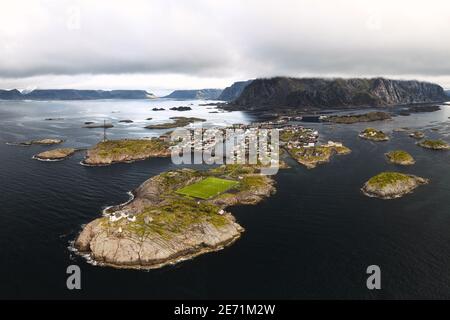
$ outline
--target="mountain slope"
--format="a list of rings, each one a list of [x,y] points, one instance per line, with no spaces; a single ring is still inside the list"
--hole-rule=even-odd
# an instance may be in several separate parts
[[[435,102],[449,100],[443,89],[438,85],[426,82],[394,80],[381,78],[365,79],[333,79],[277,77],[268,79],[256,79],[244,89],[240,96],[232,104],[245,109],[264,109],[269,107],[308,108],[332,108],[374,106],[383,106],[399,104]]]
[[[222,89],[200,89],[196,90],[176,90],[174,91],[170,94],[164,97],[165,98],[177,99],[182,100],[193,100],[197,99],[202,100],[216,100],[222,92]]]
[[[232,101],[238,98],[242,92],[253,80],[248,80],[246,81],[241,81],[233,83],[231,86],[225,88],[221,94],[218,98],[218,100],[227,101]]]

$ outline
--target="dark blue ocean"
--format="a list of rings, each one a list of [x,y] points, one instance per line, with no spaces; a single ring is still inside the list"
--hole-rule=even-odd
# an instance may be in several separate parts
[[[128,200],[128,192],[150,177],[166,170],[177,168],[169,159],[153,159],[134,163],[92,168],[81,166],[82,152],[62,162],[41,162],[30,159],[33,155],[49,148],[41,146],[21,147],[5,143],[52,137],[62,137],[67,147],[89,147],[101,139],[104,130],[81,128],[85,121],[110,121],[116,126],[106,132],[110,138],[157,136],[161,131],[142,129],[146,124],[162,122],[171,116],[197,116],[208,119],[208,124],[227,124],[249,122],[252,117],[243,113],[211,113],[210,107],[197,105],[205,101],[123,101],[25,102],[0,101],[0,298],[58,298],[67,299],[118,298],[143,298],[147,299],[182,298],[206,299],[221,298],[272,298],[276,299],[339,298],[347,299],[450,298],[450,152],[435,152],[420,148],[404,132],[393,132],[393,128],[406,127],[423,130],[428,137],[441,138],[450,143],[450,106],[443,106],[441,111],[396,117],[391,121],[369,124],[390,133],[390,142],[376,143],[359,139],[356,134],[368,124],[330,125],[319,123],[304,123],[319,130],[322,140],[341,140],[354,151],[348,156],[336,157],[328,164],[309,170],[289,160],[292,168],[280,171],[276,178],[277,194],[255,206],[241,206],[230,209],[246,231],[236,243],[222,251],[204,255],[177,265],[149,271],[125,270],[93,266],[69,250],[70,244],[81,230],[81,226],[101,215],[102,208]],[[387,201],[366,197],[358,190],[370,176],[386,170],[395,170],[430,178],[431,183],[400,199]],[[383,153],[400,148],[410,152],[417,160],[416,166],[400,167],[386,163]],[[82,275],[82,289],[71,291],[66,288],[66,267],[72,264],[80,265]],[[372,292],[366,288],[366,267],[373,264],[380,265],[382,290]],[[186,112],[153,112],[152,108],[185,105],[190,104],[194,110]],[[125,119],[134,120],[130,125],[117,122]],[[45,118],[64,118],[51,121]]]

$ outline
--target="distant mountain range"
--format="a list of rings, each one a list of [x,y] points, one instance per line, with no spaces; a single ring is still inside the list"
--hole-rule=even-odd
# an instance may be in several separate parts
[[[280,108],[307,109],[341,108],[371,106],[382,106],[417,103],[440,102],[450,100],[441,86],[426,82],[414,81],[392,80],[383,78],[363,79],[359,78],[349,79],[292,78],[286,77],[267,78],[254,80],[244,88],[241,94],[231,104],[235,109],[246,110],[275,110]]]
[[[202,100],[217,100],[218,98],[221,94],[223,90],[221,89],[199,89],[197,90],[176,90],[172,92],[172,93],[168,95],[163,97],[163,98],[167,98],[183,100],[193,100],[197,99]]]
[[[218,98],[218,100],[227,101],[232,101],[238,98],[242,92],[253,80],[248,80],[246,81],[241,81],[233,83],[231,86],[225,88],[222,92]]]
[[[3,100],[85,100],[108,99],[151,99],[156,98],[156,96],[144,90],[113,90],[109,91],[103,90],[86,90],[64,89],[39,89],[26,93],[22,93],[16,89],[11,90],[0,90],[0,99]]]

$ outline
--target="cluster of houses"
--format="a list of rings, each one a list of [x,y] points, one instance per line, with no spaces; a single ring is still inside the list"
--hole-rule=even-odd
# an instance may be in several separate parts
[[[118,221],[122,219],[126,219],[131,222],[137,221],[136,220],[136,216],[132,213],[127,210],[120,210],[108,215],[109,216],[109,220],[110,222],[114,222]]]
[[[288,149],[298,148],[302,148],[315,147],[319,137],[319,132],[310,128],[305,128],[301,126],[296,126],[294,125],[284,129],[285,130],[291,133],[294,138],[291,140],[284,143]]]
[[[273,159],[278,159],[278,148],[274,148],[271,143],[271,129],[277,130],[280,134],[285,131],[292,133],[292,139],[289,141],[281,141],[280,144],[285,146],[287,149],[315,147],[319,137],[319,132],[313,129],[304,127],[297,124],[293,124],[289,122],[290,118],[285,117],[274,121],[260,122],[249,124],[235,124],[227,128],[219,127],[204,129],[190,129],[191,135],[191,139],[182,139],[171,149],[179,150],[180,154],[188,149],[192,152],[203,152],[207,150],[214,156],[217,145],[221,143],[224,156],[227,155],[229,160],[231,155],[236,163],[246,163],[247,158],[251,150],[256,148],[259,154],[259,145],[257,141],[262,139],[267,142],[267,149],[265,155]],[[243,138],[237,144],[233,136],[227,136],[228,129],[241,129],[236,134],[242,134]],[[252,142],[256,146],[249,146]],[[251,137],[257,137],[255,140]],[[194,130],[202,130],[201,132]],[[208,130],[207,134],[204,133]],[[167,139],[167,137],[162,138]]]

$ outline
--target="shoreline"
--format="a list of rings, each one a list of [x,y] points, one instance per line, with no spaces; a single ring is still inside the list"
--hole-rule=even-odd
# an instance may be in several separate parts
[[[198,250],[192,249],[192,252],[180,252],[176,256],[172,258],[168,258],[167,260],[150,264],[137,265],[117,264],[95,260],[92,256],[90,252],[88,253],[81,251],[75,247],[75,240],[70,241],[71,244],[69,245],[68,249],[72,252],[85,259],[87,263],[96,266],[104,267],[108,267],[116,269],[122,269],[147,271],[176,265],[185,261],[193,260],[194,258],[203,254],[221,251],[235,243],[241,236],[242,233],[245,232],[245,228],[241,227],[239,234],[232,238],[226,241],[220,243],[215,247],[204,247]]]

